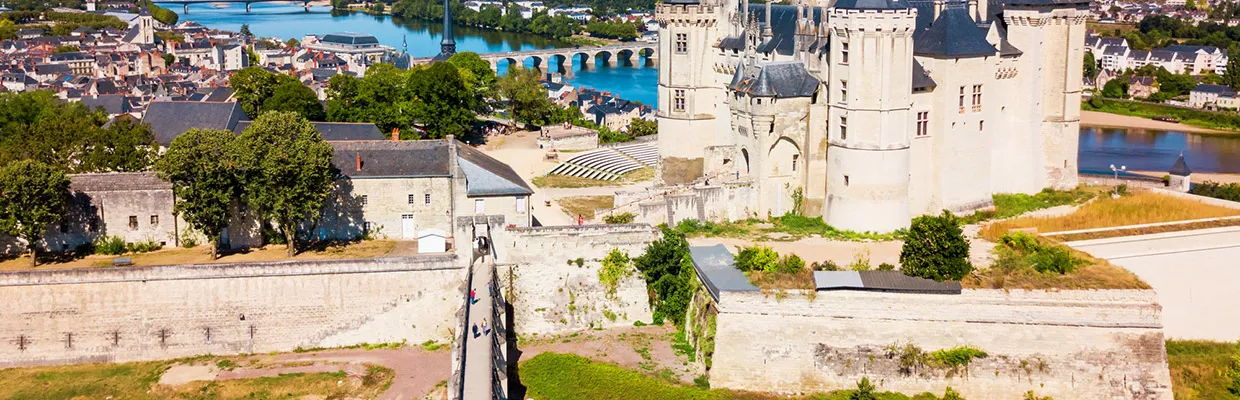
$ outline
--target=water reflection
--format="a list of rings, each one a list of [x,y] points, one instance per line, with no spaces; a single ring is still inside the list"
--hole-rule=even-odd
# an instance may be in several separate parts
[[[1182,153],[1191,169],[1200,172],[1240,173],[1240,137],[1203,135],[1172,131],[1092,127],[1082,126],[1079,138],[1079,157],[1080,169],[1084,172],[1109,172],[1109,165],[1125,165],[1130,170],[1167,171]]]

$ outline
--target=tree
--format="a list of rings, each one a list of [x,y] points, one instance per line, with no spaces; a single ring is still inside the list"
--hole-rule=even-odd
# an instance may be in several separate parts
[[[158,156],[158,146],[149,125],[126,118],[118,118],[105,128],[100,128],[90,135],[79,160],[81,164],[76,168],[83,171],[100,172],[136,172],[148,169]]]
[[[242,24],[240,28],[240,30],[239,34],[243,36],[249,37],[253,35],[248,24]]]
[[[1112,79],[1105,84],[1103,88],[1102,95],[1108,98],[1126,98],[1128,86],[1127,79],[1122,77],[1118,77]]]
[[[166,67],[169,66],[173,65],[176,61],[176,60],[175,56],[170,53],[166,53],[162,55]]]
[[[651,305],[654,310],[654,323],[659,324],[666,318],[670,319],[677,325],[683,324],[685,313],[693,292],[692,282],[697,279],[693,277],[693,267],[688,255],[688,244],[683,233],[661,225],[662,238],[650,243],[647,247],[644,254],[633,259],[635,267],[640,271],[647,282]]]
[[[293,38],[290,38],[285,43],[287,47],[294,48],[299,47],[300,43],[297,39]]]
[[[358,102],[360,80],[353,76],[345,74],[336,74],[329,79],[326,91],[327,98],[326,115],[328,121],[339,122],[352,122],[358,120],[357,116],[361,115]]]
[[[54,53],[60,54],[58,53],[77,52],[81,50],[78,46],[68,45],[57,46],[54,50]]]
[[[294,112],[311,121],[324,121],[326,117],[323,107],[314,91],[295,80],[289,80],[278,85],[271,96],[264,101],[262,108],[263,112],[270,111],[283,111]]]
[[[69,180],[60,169],[33,160],[23,160],[8,164],[0,169],[0,232],[26,241],[26,245],[31,254],[31,267],[37,265],[38,247],[49,225],[60,220],[67,210],[69,199]]]
[[[449,58],[448,62],[454,65],[470,92],[474,94],[474,103],[471,108],[476,112],[481,113],[485,112],[487,107],[486,100],[494,97],[497,78],[489,63],[479,57],[475,52],[459,52]]]
[[[460,136],[470,128],[474,120],[472,106],[475,99],[462,80],[453,64],[445,62],[432,64],[429,68],[416,71],[411,74],[409,86],[416,100],[414,110],[416,118],[423,126],[431,138],[442,138],[448,135]]]
[[[230,221],[230,210],[234,200],[241,192],[231,150],[236,135],[226,130],[206,130],[192,129],[176,138],[154,167],[161,178],[171,182],[177,200],[174,204],[174,212],[188,223],[192,228],[205,234],[210,244],[211,259],[217,259],[220,236]]]
[[[1098,72],[1098,65],[1092,52],[1087,51],[1084,55],[1083,73],[1085,77],[1092,78],[1096,77]]]
[[[1234,89],[1240,89],[1240,56],[1235,57],[1229,57],[1226,66],[1226,68],[1222,76],[1222,80],[1224,84]],[[1232,45],[1228,54],[1235,54],[1240,55],[1240,45]]]
[[[656,121],[643,119],[634,117],[630,122],[628,131],[630,135],[635,137],[652,135],[657,134],[658,128]]]
[[[515,121],[537,124],[545,119],[553,106],[548,98],[546,90],[538,79],[538,71],[518,67],[509,70],[507,74],[497,81],[499,95],[508,101],[510,110]]]
[[[312,223],[316,221],[333,184],[336,174],[331,164],[332,149],[310,122],[294,112],[273,111],[262,114],[234,142],[233,156],[238,159],[239,175],[247,205],[264,221],[274,222],[288,242],[288,256],[296,255],[298,226],[305,222]]]
[[[947,280],[959,280],[974,269],[969,261],[969,244],[960,228],[958,219],[945,209],[940,216],[923,215],[914,219],[904,240],[904,244],[900,256],[901,269],[906,275],[942,281]]]
[[[346,10],[349,8],[350,2],[349,0],[332,0],[330,4],[334,10]]]

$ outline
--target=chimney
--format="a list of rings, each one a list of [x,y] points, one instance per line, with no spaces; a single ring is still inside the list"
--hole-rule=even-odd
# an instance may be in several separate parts
[[[392,132],[392,141],[396,142],[400,141],[399,134],[399,128],[394,128]]]
[[[362,169],[362,161],[360,156],[360,152],[356,154],[355,158],[356,162],[356,171],[360,172]]]
[[[945,6],[945,0],[933,0],[933,17],[932,22],[937,20],[942,12]]]
[[[978,0],[968,0],[967,4],[968,6],[968,13],[975,21],[975,23],[981,23],[982,21],[978,12]]]

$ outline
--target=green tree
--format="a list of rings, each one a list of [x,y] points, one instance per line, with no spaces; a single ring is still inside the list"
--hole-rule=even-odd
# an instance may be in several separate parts
[[[235,135],[228,130],[206,130],[192,129],[176,138],[156,164],[156,169],[160,177],[172,183],[174,194],[177,200],[174,204],[174,212],[188,223],[192,228],[205,234],[209,241],[211,259],[217,259],[220,236],[229,223],[231,206],[241,190],[231,152]]]
[[[277,87],[281,84],[289,81],[296,82],[291,76],[273,73],[258,66],[251,66],[240,70],[230,77],[229,81],[234,91],[235,96],[250,119],[255,119],[262,113],[264,102],[273,96]]]
[[[630,122],[628,133],[635,137],[645,136],[657,134],[658,126],[656,121],[637,118],[633,118]]]
[[[471,108],[476,112],[480,113],[485,112],[487,107],[486,100],[495,96],[496,76],[489,63],[479,57],[476,53],[470,52],[455,53],[447,62],[454,65],[468,89],[473,94],[474,102]]]
[[[692,285],[695,280],[692,264],[688,254],[688,244],[683,233],[661,225],[662,238],[650,243],[647,247],[644,254],[633,259],[634,265],[642,274],[647,283],[651,305],[654,310],[654,322],[659,325],[666,318],[679,326],[684,323],[684,316],[694,289]]]
[[[746,247],[740,250],[735,259],[735,264],[738,269],[745,272],[752,271],[775,272],[779,265],[779,254],[769,247],[758,245],[750,247]]]
[[[175,56],[170,53],[166,53],[162,55],[162,57],[165,63],[165,66],[170,66],[176,62],[176,60]]]
[[[262,105],[263,112],[270,111],[283,111],[294,112],[311,121],[324,121],[326,117],[323,107],[314,91],[295,80],[289,80],[278,85],[270,97],[266,98]]]
[[[293,38],[290,38],[285,42],[286,46],[294,48],[299,47],[300,43],[297,39]]]
[[[253,35],[248,24],[242,24],[240,28],[240,30],[239,34],[243,36],[249,37]]]
[[[90,146],[108,146],[108,143],[100,141],[97,134],[101,125],[107,121],[106,113],[91,110],[80,102],[66,102],[59,99],[50,90],[20,93],[0,93],[0,166],[16,160],[31,159],[72,172],[95,172],[78,162],[85,149]]]
[[[382,132],[390,132],[394,129],[410,127],[413,121],[414,111],[417,107],[409,87],[410,76],[415,71],[404,71],[396,68],[390,64],[380,64],[369,67],[358,87],[358,106],[363,110],[358,117],[367,122],[374,122]]]
[[[68,45],[57,46],[54,50],[54,53],[58,53],[77,52],[81,50],[78,46]]]
[[[1085,77],[1092,78],[1096,76],[1098,72],[1098,64],[1092,52],[1087,51],[1084,55],[1083,73]]]
[[[875,392],[878,389],[869,381],[868,377],[863,377],[857,384],[857,389],[851,393],[848,397],[849,400],[879,400]]]
[[[294,112],[271,111],[263,114],[234,141],[233,155],[237,158],[244,195],[249,209],[255,211],[262,220],[273,222],[287,240],[289,257],[297,253],[297,233],[299,225],[316,221],[333,184],[336,173],[331,165],[332,149],[310,122]]]
[[[353,76],[345,74],[336,74],[329,79],[328,86],[326,90],[327,99],[326,104],[326,116],[328,121],[339,122],[353,122],[359,120],[358,116],[362,114],[359,108],[359,90],[360,80]]]
[[[115,120],[105,128],[96,129],[90,136],[78,161],[81,163],[75,168],[82,171],[99,172],[136,172],[148,169],[158,156],[158,146],[149,125],[126,118]]]
[[[938,281],[951,280],[959,280],[974,269],[969,261],[969,243],[965,238],[957,218],[945,209],[940,216],[925,215],[914,218],[905,237],[900,257],[901,269],[906,275],[931,279]]]
[[[448,135],[460,136],[470,128],[474,120],[474,115],[471,107],[475,100],[453,64],[446,63],[436,63],[426,69],[416,71],[411,74],[409,86],[416,99],[414,111],[417,119],[423,126],[430,138],[442,138]]]
[[[1235,57],[1229,57],[1226,66],[1226,68],[1222,76],[1222,80],[1224,84],[1234,89],[1240,89],[1240,56]],[[1228,54],[1235,54],[1240,55],[1240,45],[1232,45]]]
[[[49,225],[60,220],[66,212],[69,200],[69,180],[60,169],[36,161],[22,160],[5,165],[0,171],[0,232],[26,241],[27,250],[31,253],[31,266],[37,266],[38,248]]]
[[[507,74],[499,79],[497,83],[499,96],[508,101],[509,107],[514,120],[527,123],[540,124],[548,115],[553,107],[553,105],[548,98],[546,90],[539,81],[538,72],[533,70],[517,67],[509,70]]]
[[[350,5],[350,0],[332,0],[331,5],[334,10],[347,10]]]
[[[1106,83],[1103,88],[1102,95],[1108,98],[1126,98],[1128,86],[1127,79],[1122,77],[1116,77]]]

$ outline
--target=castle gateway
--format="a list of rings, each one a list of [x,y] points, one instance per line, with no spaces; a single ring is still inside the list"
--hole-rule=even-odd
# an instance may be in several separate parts
[[[656,7],[661,29],[659,47],[659,124],[660,178],[668,185],[695,182],[748,185],[744,215],[780,215],[799,205],[803,214],[823,216],[827,223],[843,229],[884,232],[906,227],[913,216],[946,210],[965,212],[991,206],[993,193],[1033,193],[1045,188],[1068,189],[1076,186],[1080,91],[1087,0],[932,1],[874,0],[798,1],[795,6],[752,6],[732,0],[666,0]]]

